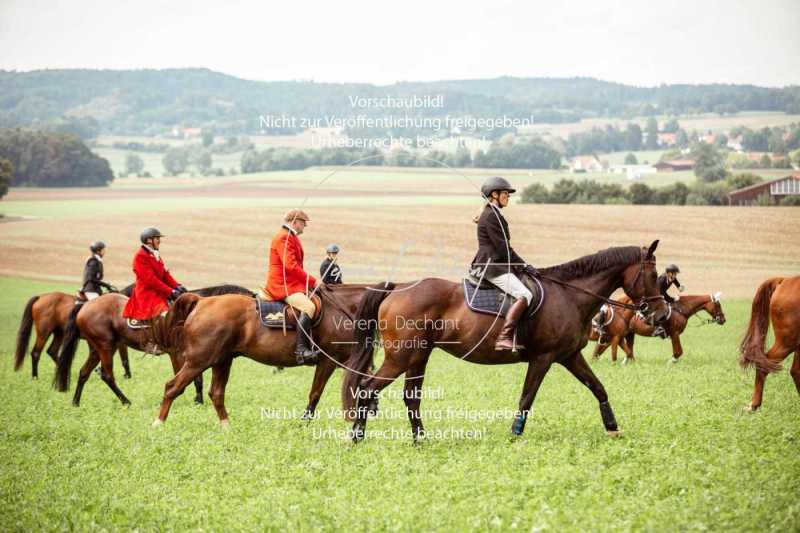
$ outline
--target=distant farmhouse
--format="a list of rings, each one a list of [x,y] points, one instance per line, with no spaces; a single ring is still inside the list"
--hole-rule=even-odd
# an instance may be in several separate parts
[[[776,203],[788,196],[800,196],[800,173],[791,175],[760,183],[733,191],[728,194],[728,199],[729,205],[738,206],[742,206],[753,205],[762,195],[768,195]]]
[[[595,154],[590,156],[577,156],[570,161],[570,170],[574,173],[601,172],[608,170],[608,161],[604,160],[601,161]]]
[[[695,164],[694,160],[682,159],[678,160],[661,161],[652,166],[654,166],[658,172],[669,172],[691,170],[694,168]]]

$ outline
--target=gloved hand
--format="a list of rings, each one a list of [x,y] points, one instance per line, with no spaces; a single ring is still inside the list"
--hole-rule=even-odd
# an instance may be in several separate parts
[[[531,276],[535,278],[539,277],[540,273],[539,273],[538,269],[537,269],[531,265],[527,265],[524,267],[524,271]]]
[[[680,285],[678,289],[680,293],[681,292],[684,292],[686,288],[684,285]]]
[[[177,299],[182,293],[176,288],[171,291],[171,292],[168,298],[171,302]]]
[[[116,287],[112,285],[108,285],[108,290],[113,293],[118,293],[120,292]]]
[[[179,284],[176,289],[177,290],[178,290],[180,294],[183,294],[188,292],[188,291],[183,285]]]

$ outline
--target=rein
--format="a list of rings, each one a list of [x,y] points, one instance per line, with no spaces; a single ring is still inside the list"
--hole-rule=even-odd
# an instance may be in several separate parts
[[[539,273],[538,277],[542,278],[567,288],[578,291],[591,296],[609,305],[625,309],[636,311],[640,311],[641,307],[638,305],[623,303],[601,295],[589,290],[559,279]],[[633,287],[644,270],[645,264],[655,264],[655,261],[648,261],[643,258],[640,262],[640,268],[631,285]],[[647,306],[647,302],[664,299],[662,295],[657,296],[644,296],[639,301]]]

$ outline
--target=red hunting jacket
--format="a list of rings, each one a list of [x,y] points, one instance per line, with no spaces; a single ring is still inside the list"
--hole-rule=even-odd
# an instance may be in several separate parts
[[[178,282],[171,276],[162,259],[158,258],[143,245],[135,255],[133,261],[133,271],[135,275],[135,287],[123,312],[123,317],[141,320],[148,320],[168,309],[167,299],[174,288],[178,287]]]
[[[308,278],[308,288],[313,289],[316,284],[316,279],[304,271],[303,266],[304,251],[301,243],[297,235],[287,227],[283,226],[273,239],[270,246],[268,270],[264,291],[276,300],[281,300],[293,293],[306,292],[306,281]]]

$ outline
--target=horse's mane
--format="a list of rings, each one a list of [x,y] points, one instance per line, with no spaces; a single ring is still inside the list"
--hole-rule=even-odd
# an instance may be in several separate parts
[[[641,260],[642,251],[640,247],[634,246],[626,246],[624,247],[614,247],[602,250],[594,254],[584,256],[566,263],[545,268],[539,269],[542,274],[552,276],[565,281],[581,277],[587,277],[616,266],[632,264]]]
[[[256,294],[248,289],[237,285],[229,284],[224,284],[222,285],[214,286],[192,290],[190,292],[199,296],[204,297],[214,296],[228,294],[239,294],[255,298]]]

